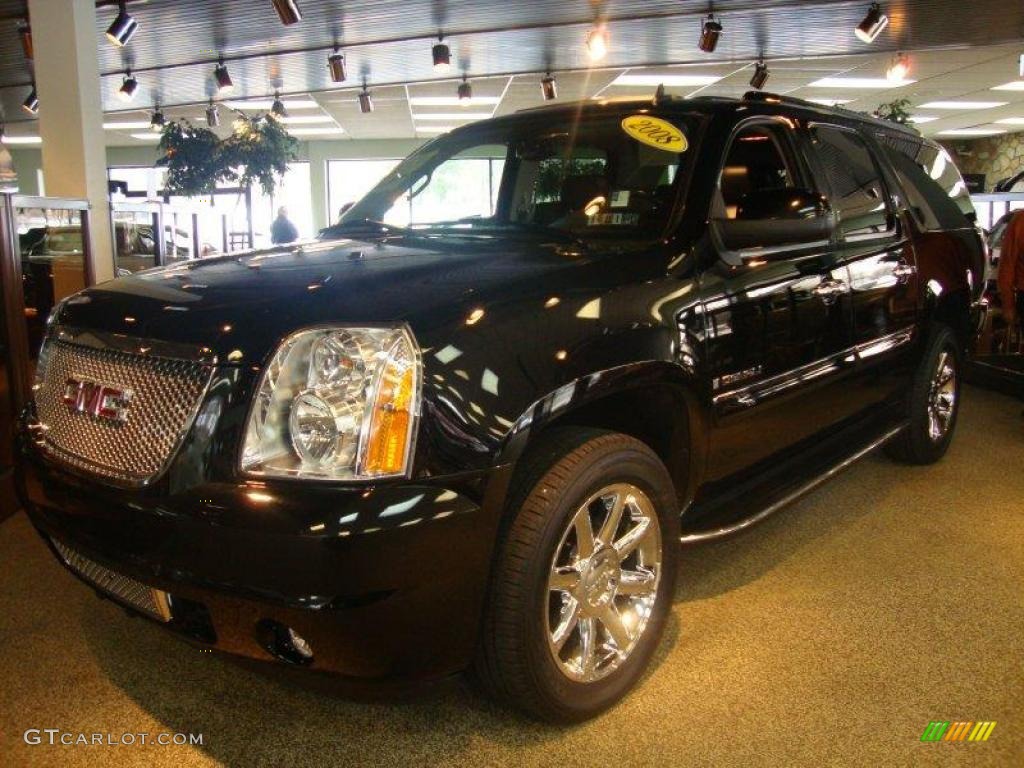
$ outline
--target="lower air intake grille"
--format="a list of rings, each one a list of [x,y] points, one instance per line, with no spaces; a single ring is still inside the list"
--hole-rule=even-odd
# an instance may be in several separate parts
[[[96,563],[57,541],[51,540],[54,546],[67,566],[78,575],[104,592],[156,619],[165,622],[170,620],[170,612],[166,593],[151,588],[133,579],[110,570]]]

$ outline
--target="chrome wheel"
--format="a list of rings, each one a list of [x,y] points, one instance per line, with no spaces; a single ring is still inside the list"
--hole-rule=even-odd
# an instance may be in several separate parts
[[[587,683],[599,680],[621,666],[635,649],[647,626],[656,598],[661,577],[662,547],[660,527],[654,505],[645,493],[634,485],[620,483],[605,487],[590,497],[577,509],[562,535],[550,567],[545,620],[550,651],[562,672],[572,680]]]
[[[929,392],[928,405],[928,427],[931,440],[937,442],[943,439],[949,429],[955,409],[957,393],[957,387],[955,361],[952,355],[944,349],[939,355]]]

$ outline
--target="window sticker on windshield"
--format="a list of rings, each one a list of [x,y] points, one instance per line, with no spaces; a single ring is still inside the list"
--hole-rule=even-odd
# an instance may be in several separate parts
[[[587,226],[636,226],[639,222],[639,214],[633,213],[599,213],[588,217]]]
[[[612,208],[623,208],[629,206],[630,194],[630,190],[614,190],[611,194],[609,205]]]
[[[682,153],[688,149],[688,141],[681,131],[673,124],[665,120],[647,115],[640,114],[629,116],[622,120],[621,126],[626,133],[636,140],[649,146],[673,153]]]

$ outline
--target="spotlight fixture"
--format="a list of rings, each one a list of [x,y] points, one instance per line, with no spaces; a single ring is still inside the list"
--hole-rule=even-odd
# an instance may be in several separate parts
[[[38,112],[40,103],[35,85],[33,84],[30,92],[22,104],[23,109],[28,113],[35,116]]]
[[[893,60],[886,72],[886,77],[888,81],[899,82],[905,80],[909,72],[909,60],[906,55],[899,53]]]
[[[161,131],[166,123],[166,119],[164,114],[160,107],[156,106],[152,114],[150,124],[151,130],[159,132]]]
[[[755,64],[755,69],[750,81],[750,86],[757,90],[762,90],[769,77],[769,71],[767,66],[762,59]]]
[[[604,24],[596,24],[589,32],[586,39],[586,46],[588,55],[591,61],[596,62],[602,60],[607,54],[610,44],[609,34]]]
[[[119,1],[119,12],[117,16],[106,32],[107,37],[111,43],[118,47],[123,47],[129,42],[136,32],[138,28],[138,23],[134,17],[127,12],[125,0]]]
[[[302,18],[301,12],[295,0],[272,0],[274,7],[278,14],[283,25],[288,26],[298,23]]]
[[[471,105],[472,101],[472,87],[468,80],[466,75],[463,75],[463,81],[459,84],[457,92],[459,104],[463,107],[467,107]]]
[[[713,52],[716,48],[723,28],[722,24],[716,19],[713,13],[709,13],[702,25],[698,46],[700,50],[709,53]]]
[[[279,93],[275,93],[274,101],[273,101],[270,112],[270,116],[276,119],[284,118],[288,116],[287,110],[280,98]]]
[[[219,127],[220,121],[219,109],[215,103],[211,100],[205,112],[207,125],[211,128]]]
[[[29,61],[34,60],[34,54],[33,41],[31,27],[27,20],[18,27],[18,33],[25,59]]]
[[[557,85],[555,76],[549,72],[545,76],[541,81],[541,88],[542,96],[545,101],[555,100],[557,97]]]
[[[881,7],[878,2],[873,2],[864,18],[854,31],[857,38],[866,43],[872,43],[889,23],[889,17],[881,12]]]
[[[336,46],[334,52],[328,56],[328,64],[331,80],[337,83],[344,82],[347,78],[345,55],[343,55]]]
[[[364,83],[363,89],[358,96],[358,102],[361,113],[366,114],[370,113],[374,110],[374,106],[371,94]]]
[[[138,89],[138,81],[131,73],[130,68],[126,73],[118,93],[120,99],[127,102],[133,99]]]
[[[233,82],[222,58],[215,68],[214,75],[217,85],[217,92],[222,95],[230,92],[233,88]]]
[[[439,42],[433,46],[432,51],[433,68],[436,74],[445,74],[450,71],[451,53],[449,46],[443,42],[443,35],[439,34],[438,39]]]

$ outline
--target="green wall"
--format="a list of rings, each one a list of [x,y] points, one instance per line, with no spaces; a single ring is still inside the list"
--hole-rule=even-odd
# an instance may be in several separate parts
[[[382,139],[378,140],[341,140],[300,142],[298,159],[310,161],[311,191],[314,226],[321,229],[330,223],[327,207],[327,161],[337,159],[388,159],[404,157],[422,144],[423,140]],[[41,168],[41,150],[37,148],[9,148],[19,179],[20,191],[25,194],[35,195],[40,193],[37,179]],[[107,147],[107,166],[153,166],[159,156],[155,146]]]

